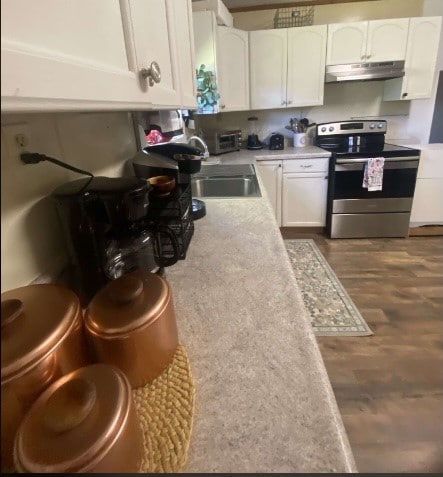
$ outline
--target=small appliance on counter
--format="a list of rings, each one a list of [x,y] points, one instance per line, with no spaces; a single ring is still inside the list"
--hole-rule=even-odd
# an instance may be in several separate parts
[[[263,148],[263,144],[261,142],[258,137],[258,129],[257,124],[258,118],[256,117],[249,117],[248,119],[248,123],[249,131],[247,141],[247,149],[252,150],[258,150]]]
[[[272,150],[283,150],[284,148],[284,137],[282,134],[276,133],[272,133],[269,139],[269,149]]]
[[[152,198],[149,208],[149,217],[158,224],[166,225],[173,230],[176,235],[179,246],[179,258],[184,259],[194,231],[194,220],[205,216],[205,205],[203,201],[192,198],[191,175],[200,171],[203,153],[201,149],[180,143],[170,143],[168,144],[149,146],[138,152],[128,163],[133,169],[136,176],[145,180],[153,176],[164,175],[175,178],[177,186],[169,196]]]
[[[94,177],[72,181],[59,186],[52,193],[64,231],[66,240],[74,266],[73,286],[86,304],[98,290],[111,280],[137,269],[156,272],[162,267],[172,265],[178,261],[178,245],[172,230],[148,218],[151,187],[147,181],[134,177],[111,178],[107,177]],[[165,240],[169,246],[164,247]]]
[[[240,150],[242,145],[242,133],[240,129],[233,130],[216,131],[204,130],[203,132],[204,138],[209,150],[210,154],[217,155]]]

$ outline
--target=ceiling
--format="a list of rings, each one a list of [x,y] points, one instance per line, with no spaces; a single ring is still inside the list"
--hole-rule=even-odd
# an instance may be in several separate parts
[[[273,9],[288,6],[293,6],[320,5],[356,2],[363,1],[376,1],[374,0],[222,0],[225,5],[231,12],[240,11],[245,11],[257,9]]]

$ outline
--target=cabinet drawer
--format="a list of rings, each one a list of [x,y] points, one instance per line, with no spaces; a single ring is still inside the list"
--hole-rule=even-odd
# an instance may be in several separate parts
[[[283,173],[296,172],[328,172],[329,158],[315,158],[313,159],[301,159],[283,160]]]

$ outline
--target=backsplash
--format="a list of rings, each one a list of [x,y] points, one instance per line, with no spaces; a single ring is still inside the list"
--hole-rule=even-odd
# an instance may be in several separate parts
[[[16,134],[24,132],[27,151],[45,154],[96,174],[113,177],[122,175],[124,162],[134,154],[136,149],[131,117],[128,113],[75,113],[11,115],[2,116],[1,123],[1,214],[1,260],[1,291],[28,284],[42,274],[57,274],[66,264],[68,259],[64,242],[54,207],[48,195],[59,185],[82,176],[46,162],[33,165],[24,165],[19,158],[19,149],[15,139]]]
[[[248,117],[253,116],[258,117],[259,138],[263,141],[268,135],[274,132],[284,134],[287,146],[292,145],[292,133],[285,128],[291,117],[300,118],[304,117],[308,118],[310,123],[317,123],[353,119],[370,119],[375,118],[386,119],[388,123],[387,139],[391,138],[400,139],[406,134],[410,102],[405,101],[385,102],[381,101],[383,94],[383,81],[372,81],[370,82],[358,82],[342,84],[326,84],[324,94],[324,105],[300,108],[288,108],[271,110],[245,111],[222,113],[214,115],[196,115],[196,131],[207,128],[232,129],[240,128],[244,139],[248,135]],[[311,141],[316,128],[311,128],[309,132]]]

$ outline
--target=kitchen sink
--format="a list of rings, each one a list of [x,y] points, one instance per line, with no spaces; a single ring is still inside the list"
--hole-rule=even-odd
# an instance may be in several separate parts
[[[249,164],[235,165],[215,165],[203,164],[199,173],[192,177],[191,184],[193,197],[214,197],[221,198],[244,197],[261,197],[261,193],[254,166]]]

